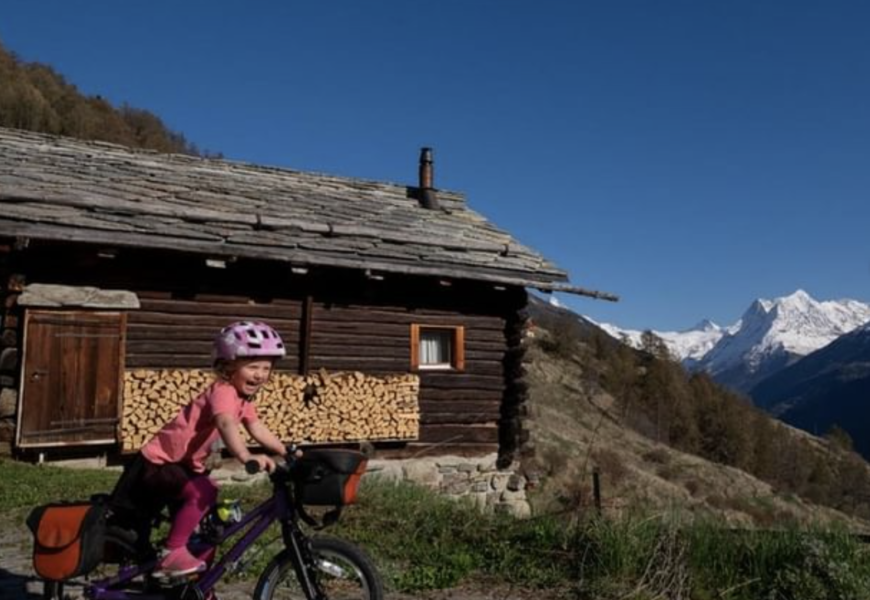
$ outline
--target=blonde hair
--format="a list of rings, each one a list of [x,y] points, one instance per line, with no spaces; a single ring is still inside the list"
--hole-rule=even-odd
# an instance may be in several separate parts
[[[213,370],[217,379],[224,381],[229,381],[233,374],[237,369],[239,365],[233,365],[238,361],[230,361],[223,359],[217,359],[214,364]]]

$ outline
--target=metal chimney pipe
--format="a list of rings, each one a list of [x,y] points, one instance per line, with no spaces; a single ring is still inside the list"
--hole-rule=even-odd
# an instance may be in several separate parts
[[[419,187],[422,189],[432,188],[434,175],[433,170],[433,159],[432,148],[425,147],[421,149],[419,168]]]
[[[419,200],[422,207],[431,210],[438,210],[440,207],[438,202],[437,195],[433,185],[434,181],[433,152],[431,148],[425,147],[421,149],[419,168],[419,182],[420,196]]]

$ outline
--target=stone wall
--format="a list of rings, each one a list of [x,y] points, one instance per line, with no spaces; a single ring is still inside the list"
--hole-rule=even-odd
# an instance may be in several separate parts
[[[371,460],[365,477],[379,477],[391,481],[407,481],[427,487],[452,498],[466,498],[485,512],[505,512],[520,517],[530,517],[530,507],[526,497],[526,479],[515,471],[515,465],[500,469],[496,467],[497,454],[474,458],[451,456],[411,459]]]

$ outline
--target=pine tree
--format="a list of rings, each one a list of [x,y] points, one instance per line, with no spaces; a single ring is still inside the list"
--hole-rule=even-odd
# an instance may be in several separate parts
[[[843,450],[852,452],[854,449],[854,441],[847,431],[846,431],[838,425],[834,423],[824,435],[825,439]]]

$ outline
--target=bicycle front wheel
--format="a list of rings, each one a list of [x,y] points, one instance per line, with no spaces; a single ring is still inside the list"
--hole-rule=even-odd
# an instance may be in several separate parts
[[[317,579],[328,600],[383,600],[383,587],[380,577],[370,559],[361,549],[346,541],[335,538],[318,537],[311,540],[317,568]],[[254,600],[304,600],[305,595],[297,579],[290,553],[285,551],[275,557],[267,566],[260,577],[253,596]]]
[[[63,592],[63,582],[44,580],[44,583],[42,600],[63,600],[64,595]]]

